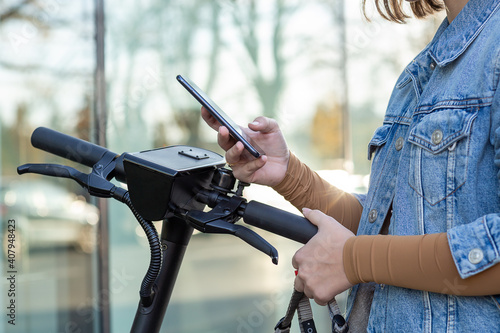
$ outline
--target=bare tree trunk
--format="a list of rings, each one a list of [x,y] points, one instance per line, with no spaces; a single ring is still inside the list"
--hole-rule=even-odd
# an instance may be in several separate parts
[[[334,15],[338,24],[339,29],[340,45],[339,49],[340,53],[339,68],[342,86],[341,89],[340,103],[342,111],[343,133],[343,146],[344,168],[349,172],[353,172],[352,144],[351,141],[351,126],[349,106],[348,72],[347,48],[345,14],[345,7],[344,0],[336,0],[336,9]]]
[[[247,72],[253,82],[263,108],[263,114],[268,117],[275,117],[277,112],[276,108],[282,91],[284,86],[284,71],[286,66],[287,60],[283,58],[281,54],[284,44],[283,31],[286,18],[295,8],[288,5],[282,0],[275,0],[274,5],[274,18],[272,36],[272,53],[271,57],[272,61],[273,73],[264,72],[261,59],[259,58],[260,48],[259,41],[256,32],[259,22],[258,12],[256,2],[257,1],[251,0],[247,8],[242,8],[238,11],[235,9],[233,16],[234,23],[240,31],[245,49],[253,66],[252,70]]]

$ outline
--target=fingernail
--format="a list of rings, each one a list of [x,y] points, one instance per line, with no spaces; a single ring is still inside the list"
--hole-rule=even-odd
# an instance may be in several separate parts
[[[303,214],[306,214],[310,212],[312,210],[308,208],[303,207],[305,208],[302,209]]]
[[[257,125],[261,124],[257,121],[254,121],[249,124],[253,125]]]

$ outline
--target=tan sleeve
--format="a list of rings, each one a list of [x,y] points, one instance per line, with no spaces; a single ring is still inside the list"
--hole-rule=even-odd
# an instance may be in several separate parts
[[[496,265],[484,271],[466,279],[461,278],[454,263],[447,239],[446,233],[412,236],[376,235],[374,236],[358,236],[350,238],[345,244],[343,253],[344,267],[349,281],[353,284],[364,282],[371,282],[439,293],[467,296],[491,295],[500,294],[500,265]]]
[[[290,153],[290,158],[286,175],[284,179],[277,185],[272,187],[288,201],[300,210],[305,207],[312,209],[317,209],[334,218],[355,234],[357,231],[362,211],[362,207],[358,200],[351,194],[343,191],[330,184],[298,159],[294,154]]]

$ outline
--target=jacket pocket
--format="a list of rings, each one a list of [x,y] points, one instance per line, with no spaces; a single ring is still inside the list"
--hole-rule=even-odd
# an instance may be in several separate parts
[[[415,126],[411,129],[408,140],[411,144],[410,151],[411,160],[409,171],[409,185],[421,196],[433,206],[444,199],[465,183],[469,150],[469,138],[473,121],[477,116],[477,110],[457,109],[442,109],[425,115],[419,115]]]
[[[387,142],[392,124],[384,124],[384,125],[376,129],[372,138],[369,143],[368,148],[368,160],[371,160],[373,153]]]

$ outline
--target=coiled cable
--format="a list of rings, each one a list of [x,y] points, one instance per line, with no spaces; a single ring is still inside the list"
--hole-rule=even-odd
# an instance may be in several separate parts
[[[141,303],[142,303],[144,307],[148,307],[152,303],[154,295],[153,287],[162,265],[162,255],[160,238],[159,238],[157,230],[152,222],[143,218],[136,210],[133,205],[128,192],[123,197],[123,201],[130,209],[144,231],[147,237],[150,248],[151,257],[149,266],[146,274],[142,282],[140,290]]]

